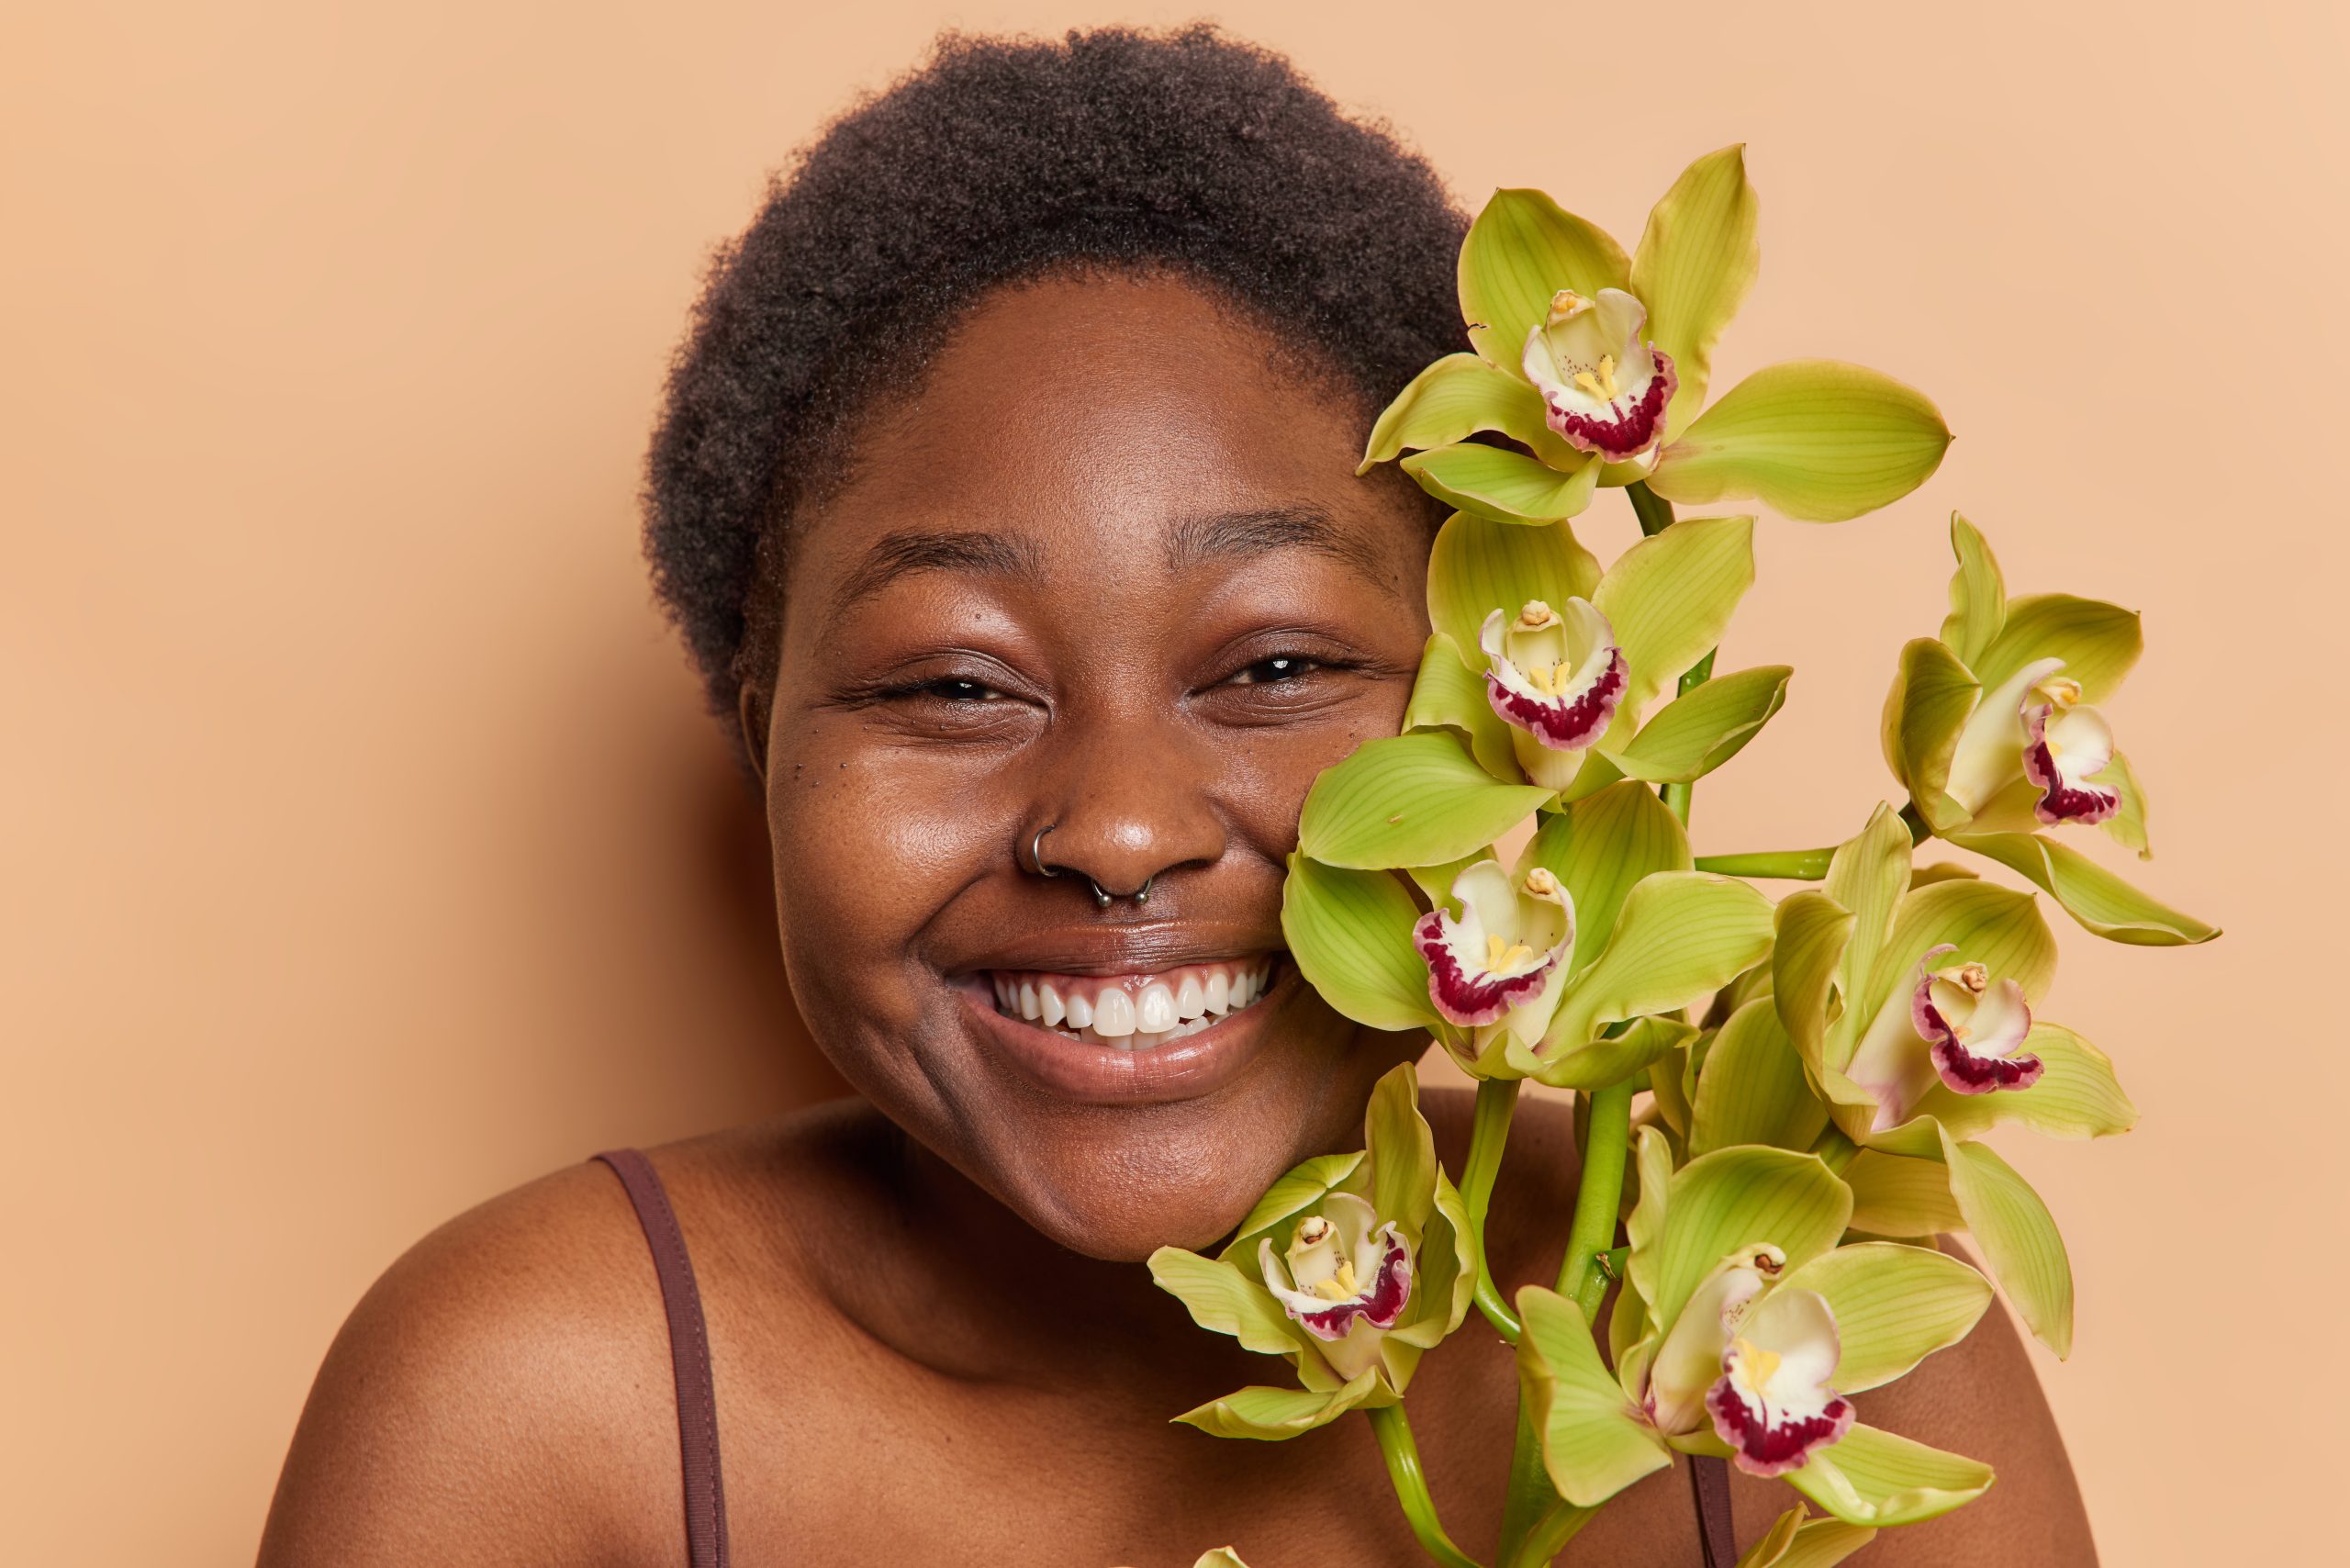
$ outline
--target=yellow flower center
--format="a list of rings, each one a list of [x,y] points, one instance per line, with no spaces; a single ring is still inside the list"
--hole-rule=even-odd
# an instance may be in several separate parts
[[[1577,372],[1573,378],[1575,384],[1592,397],[1612,401],[1620,395],[1615,377],[1616,361],[1612,355],[1602,355],[1596,374],[1589,370]]]
[[[1555,697],[1562,695],[1573,670],[1566,661],[1555,665],[1531,666],[1527,672],[1530,683],[1548,695]]]
[[[1351,1261],[1342,1260],[1338,1264],[1337,1272],[1332,1276],[1317,1282],[1314,1288],[1315,1294],[1329,1301],[1336,1302],[1349,1298],[1359,1294],[1359,1281]]]
[[[1555,292],[1547,314],[1545,326],[1554,326],[1572,319],[1591,308],[1593,302],[1571,289],[1561,289]]]
[[[1758,1390],[1769,1383],[1780,1366],[1782,1358],[1778,1353],[1762,1349],[1740,1336],[1732,1341],[1745,1380],[1750,1386]]]
[[[1498,972],[1516,963],[1531,952],[1530,946],[1522,943],[1505,943],[1504,938],[1497,935],[1488,935],[1486,966],[1489,972]]]

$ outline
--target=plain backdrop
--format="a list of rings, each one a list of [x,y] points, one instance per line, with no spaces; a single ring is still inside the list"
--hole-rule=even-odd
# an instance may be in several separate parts
[[[942,24],[990,31],[1191,16],[1163,6],[414,4],[13,6],[0,46],[0,1559],[34,1564],[244,1563],[306,1388],[340,1317],[397,1253],[453,1212],[604,1146],[668,1139],[837,1092],[791,1014],[767,908],[762,832],[643,582],[634,497],[648,418],[706,258],[826,118],[912,63]],[[1856,358],[1930,390],[1960,437],[1937,477],[1889,512],[1830,530],[1764,520],[1761,577],[1723,660],[1798,666],[1787,711],[1696,802],[1701,851],[1805,846],[1845,836],[1887,789],[1874,734],[1895,649],[1938,623],[1953,506],[1986,529],[2015,587],[2106,596],[2146,611],[2150,652],[2110,712],[2152,793],[2158,859],[2132,874],[2229,933],[2200,950],[2116,948],[2058,922],[2067,955],[2048,1010],[2109,1049],[2144,1114],[2137,1133],[2096,1146],[2008,1145],[2064,1221],[2080,1276],[2077,1353],[2041,1364],[2111,1565],[2291,1560],[2303,1510],[2333,1516],[2345,1226],[2333,779],[2343,756],[2341,499],[2345,34],[2339,5],[1227,5],[1232,29],[1290,51],[1337,96],[1401,125],[1472,206],[1497,184],[1539,184],[1626,239],[1688,158],[1743,140],[1763,202],[1763,277],[1722,350],[1715,385],[1791,354]],[[1585,532],[1606,554],[1632,534],[1619,498],[1604,495]]]

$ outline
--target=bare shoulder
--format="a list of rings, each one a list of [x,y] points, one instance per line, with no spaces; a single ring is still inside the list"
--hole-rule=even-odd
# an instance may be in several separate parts
[[[504,1194],[442,1226],[393,1264],[357,1305],[324,1360],[288,1453],[261,1551],[262,1568],[333,1564],[662,1562],[679,1552],[682,1502],[669,1342],[658,1281],[645,1239],[621,1182],[604,1164],[582,1162]],[[742,1220],[772,1204],[767,1172],[800,1160],[822,1164],[833,1118],[822,1115],[665,1147],[652,1154],[695,1257],[762,1248],[772,1268],[789,1228],[757,1225],[758,1240],[744,1239]]]

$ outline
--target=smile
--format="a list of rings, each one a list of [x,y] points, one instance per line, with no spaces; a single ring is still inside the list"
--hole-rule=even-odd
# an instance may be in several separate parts
[[[1204,1030],[1259,1001],[1270,986],[1275,960],[1270,954],[1179,967],[1151,973],[1093,977],[1035,970],[996,970],[990,973],[998,1012],[1005,1017],[1023,1020],[1067,1039],[1124,1051],[1145,1051]]]

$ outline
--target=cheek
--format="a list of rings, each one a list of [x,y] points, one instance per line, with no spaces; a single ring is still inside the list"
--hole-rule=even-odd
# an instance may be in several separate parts
[[[1284,855],[1294,846],[1298,822],[1304,801],[1319,773],[1339,762],[1364,742],[1396,734],[1409,703],[1412,681],[1404,678],[1364,682],[1365,691],[1327,722],[1233,732],[1225,743],[1222,768],[1225,790],[1245,813],[1255,839]]]

